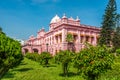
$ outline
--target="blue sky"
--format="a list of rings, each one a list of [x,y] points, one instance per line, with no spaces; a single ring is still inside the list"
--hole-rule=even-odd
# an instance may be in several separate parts
[[[43,26],[47,32],[49,28],[49,24],[52,18],[57,14],[61,17],[62,17],[64,13],[65,13],[68,18],[72,16],[74,18],[76,18],[76,16],[80,16],[79,17],[81,21],[81,24],[83,24],[95,26],[99,27],[101,25],[102,17],[104,13],[106,6],[108,2],[108,0],[0,0],[0,25],[3,29],[4,32],[9,36],[15,38],[24,39],[22,40],[28,39],[29,36],[33,34],[34,35],[36,36],[38,30],[42,28]],[[120,0],[116,0],[117,4],[118,13],[120,13]]]

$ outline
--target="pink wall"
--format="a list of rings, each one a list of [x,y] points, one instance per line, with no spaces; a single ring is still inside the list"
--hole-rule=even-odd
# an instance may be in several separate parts
[[[39,54],[44,51],[47,51],[54,55],[54,54],[60,50],[67,50],[67,46],[66,37],[67,33],[69,33],[73,34],[73,35],[75,39],[75,43],[74,41],[75,47],[76,52],[80,51],[83,47],[84,49],[84,44],[86,41],[91,44],[94,45],[98,44],[97,43],[97,40],[99,36],[100,28],[97,28],[93,26],[91,26],[80,24],[80,21],[78,17],[76,18],[78,19],[68,18],[64,15],[62,18],[58,18],[60,17],[56,15],[51,21],[50,26],[50,28],[48,32],[44,32],[46,31],[43,29],[42,29],[37,33],[37,37],[31,36],[26,42],[23,46],[22,48],[22,52],[25,53],[26,48],[28,51],[29,52],[34,52],[36,51],[33,51],[37,49]]]

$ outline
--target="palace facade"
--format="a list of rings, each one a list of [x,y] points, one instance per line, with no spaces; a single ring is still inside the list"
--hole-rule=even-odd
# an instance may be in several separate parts
[[[23,53],[30,52],[30,53],[34,52],[38,52],[39,54],[44,51],[48,51],[49,52],[53,55],[55,55],[55,53],[60,51],[61,50],[67,50],[68,48],[68,42],[66,41],[66,37],[68,33],[71,33],[72,34],[74,39],[74,43],[75,51],[77,52],[84,48],[85,46],[85,44],[83,43],[87,42],[93,45],[96,45],[97,43],[100,31],[100,28],[99,28],[92,26],[80,24],[80,21],[78,17],[75,19],[74,20],[71,16],[71,18],[67,18],[64,14],[62,18],[61,18],[57,15],[54,17],[53,17],[50,23],[50,27],[48,32],[44,32],[46,31],[43,29],[42,29],[37,32],[37,36],[36,37],[32,36],[30,36],[28,40],[23,44],[25,45],[22,45],[22,51]]]

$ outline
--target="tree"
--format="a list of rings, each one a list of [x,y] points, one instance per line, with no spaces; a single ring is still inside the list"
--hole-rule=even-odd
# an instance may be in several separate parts
[[[114,50],[112,51],[114,51],[119,48],[120,48],[120,15],[117,15],[116,20],[116,29],[114,30],[113,39],[112,39]]]
[[[20,63],[23,58],[21,50],[21,46],[19,42],[8,37],[4,34],[0,34],[0,78],[11,68],[15,67],[16,66]]]
[[[120,27],[120,14],[117,14],[116,19],[116,27]]]
[[[47,67],[49,65],[49,61],[52,57],[52,55],[48,52],[42,52],[40,55],[41,60],[40,61],[41,64]]]
[[[113,44],[114,52],[115,50],[120,48],[120,27],[117,27],[116,30],[113,35],[113,41],[112,39]]]
[[[70,51],[66,50],[67,51],[61,51],[55,55],[55,59],[57,61],[55,62],[62,63],[62,67],[63,73],[64,76],[68,76],[68,67],[70,63],[72,60],[73,58],[74,60],[74,53]]]
[[[107,47],[103,46],[104,47],[99,46],[93,47],[95,46],[86,46],[88,47],[84,49],[79,52],[75,58],[74,62],[74,66],[79,70],[79,72],[83,73],[84,77],[88,80],[94,80],[98,78],[100,74],[106,71],[111,68],[111,66],[113,62],[114,57],[110,52],[110,51]]]
[[[25,56],[27,58],[35,61],[40,62],[41,60],[40,54],[36,53],[26,53]]]
[[[112,38],[112,36],[111,36],[113,33],[115,27],[116,13],[116,1],[114,0],[109,0],[109,2],[106,8],[105,13],[103,17],[103,20],[101,28],[102,28],[100,33],[99,44],[102,45],[111,46]]]
[[[74,48],[74,41],[73,43],[74,39],[74,38],[72,34],[70,33],[68,33],[66,39],[66,40],[68,43],[68,50],[75,52],[73,51],[75,51]]]

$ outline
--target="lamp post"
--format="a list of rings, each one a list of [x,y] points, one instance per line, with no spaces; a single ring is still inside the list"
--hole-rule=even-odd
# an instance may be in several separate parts
[[[47,42],[46,47],[48,53],[48,46],[49,44]]]

